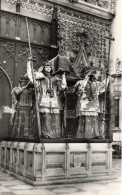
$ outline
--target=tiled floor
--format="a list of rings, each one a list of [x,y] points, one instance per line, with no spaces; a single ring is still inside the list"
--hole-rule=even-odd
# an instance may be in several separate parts
[[[122,160],[120,159],[113,159],[113,174],[117,176],[117,179],[115,180],[109,181],[103,181],[87,183],[76,184],[60,185],[51,186],[41,187],[34,187],[23,182],[18,180],[15,178],[2,171],[2,168],[0,168],[0,195],[122,195],[122,177],[121,173],[122,169]]]

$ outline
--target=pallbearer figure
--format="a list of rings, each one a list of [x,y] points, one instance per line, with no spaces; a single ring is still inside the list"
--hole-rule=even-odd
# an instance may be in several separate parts
[[[13,120],[12,130],[10,136],[10,137],[17,138],[34,138],[34,135],[37,133],[32,132],[34,119],[33,99],[33,93],[34,95],[33,89],[28,78],[24,76],[23,76],[21,77],[20,78],[20,82],[18,87],[16,87],[12,90],[12,94],[14,101],[14,107],[16,111],[14,115]]]
[[[98,123],[98,114],[100,111],[99,99],[99,95],[104,92],[105,92],[105,79],[103,82],[97,81],[98,75],[97,73],[98,71],[89,70],[89,73],[87,69],[87,73],[84,79],[82,80],[77,81],[77,82],[74,87],[76,92],[78,96],[78,99],[76,107],[76,112],[78,119],[78,129],[76,134],[76,138],[103,138],[105,132],[101,132]],[[108,83],[108,79],[107,81],[106,85]]]
[[[37,95],[38,107],[40,115],[40,117],[42,136],[44,138],[60,138],[61,136],[61,126],[60,115],[61,111],[63,108],[62,95],[67,86],[66,81],[65,74],[63,70],[60,70],[61,78],[57,77],[58,76],[53,75],[53,71],[51,61],[47,61],[43,67],[42,65],[38,71],[34,71],[35,83],[36,91]],[[27,66],[27,73],[30,80],[33,84],[31,65],[32,60],[30,56],[28,59]]]

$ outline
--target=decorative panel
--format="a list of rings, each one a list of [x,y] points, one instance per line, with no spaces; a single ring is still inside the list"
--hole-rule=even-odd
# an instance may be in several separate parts
[[[36,158],[34,159],[36,159],[35,164],[35,171],[36,173],[40,173],[42,170],[42,153],[36,152],[35,154]]]
[[[106,152],[102,153],[94,152],[92,157],[92,161],[93,163],[96,162],[105,162],[106,160]]]
[[[10,162],[10,148],[7,147],[6,150],[6,163],[9,164]]]
[[[19,166],[22,166],[20,165],[24,166],[24,150],[19,150]]]
[[[12,165],[17,165],[16,164],[17,160],[17,149],[15,148],[13,148],[12,153]],[[12,167],[16,168],[14,166]]]
[[[86,167],[86,162],[87,164],[86,157],[86,153],[84,152],[85,153],[81,152],[71,152],[70,155],[70,167],[73,168],[74,167],[75,168]]]
[[[27,33],[24,33],[28,30],[27,29],[26,25],[25,20],[20,20],[20,34],[18,33],[19,38],[20,36],[20,40],[27,41]]]
[[[8,33],[9,31],[8,37],[12,37],[10,38],[14,39],[16,35],[16,20],[18,19],[14,18],[11,18],[9,21],[8,25],[7,23],[8,27]],[[4,27],[5,26],[1,27],[4,28]]]
[[[65,157],[64,153],[60,152],[55,153],[57,152],[49,152],[51,153],[46,153],[46,169],[59,168],[64,168],[64,157]]]
[[[32,175],[33,167],[34,163],[33,158],[33,152],[29,151],[27,151],[27,159],[26,166],[27,174]]]
[[[27,33],[26,18],[26,17],[15,14],[9,12],[1,11],[1,36],[13,39],[18,39],[22,41],[28,41]],[[50,44],[51,25],[51,23],[45,22],[40,20],[36,20],[31,18],[28,18],[28,22],[29,28],[30,38],[32,43],[37,43],[42,45],[49,46]],[[38,42],[39,38],[40,36],[40,42]],[[37,29],[41,29],[39,30],[37,32]]]
[[[93,173],[100,172],[105,172],[103,171],[107,172],[107,153],[105,152],[93,152],[92,157],[92,169]]]
[[[5,26],[3,27],[5,28],[1,28],[1,35],[7,36],[6,35],[6,30],[7,32],[6,27],[8,27],[4,24],[6,24],[6,17],[4,17],[1,13],[1,27]]]

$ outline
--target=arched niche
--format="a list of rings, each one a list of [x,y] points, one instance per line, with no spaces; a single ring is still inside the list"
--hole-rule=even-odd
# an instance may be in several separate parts
[[[10,79],[6,71],[0,66],[0,139],[7,137],[8,137],[10,129],[10,113],[4,113],[4,109],[5,105],[7,108],[7,106],[11,108],[12,102],[11,89],[12,91],[12,84]]]

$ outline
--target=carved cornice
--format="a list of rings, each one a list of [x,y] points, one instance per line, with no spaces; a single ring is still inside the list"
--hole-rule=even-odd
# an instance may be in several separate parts
[[[100,1],[93,0],[95,1],[91,0],[87,1],[81,0],[76,3],[74,3],[68,0],[42,0],[32,1],[28,0],[24,1],[22,0],[21,3],[21,8],[26,8],[24,9],[30,10],[36,12],[40,12],[40,13],[48,15],[50,17],[52,17],[52,9],[54,2],[59,8],[60,6],[63,7],[68,8],[73,10],[76,11],[84,12],[88,14],[90,13],[92,15],[103,18],[107,19],[111,19],[113,18],[114,10],[114,5],[112,0],[110,0],[110,2],[108,5],[108,0],[98,0]],[[16,0],[6,0],[6,2],[12,4],[12,5],[16,5]]]
[[[83,4],[83,2],[87,4],[89,4],[93,6],[95,6],[102,9],[106,9],[107,10],[112,12],[110,13],[114,13],[115,11],[116,1],[114,0],[78,0],[79,4],[80,3],[82,2]]]
[[[62,6],[66,8],[73,9],[71,10],[83,12],[95,16],[102,18],[108,19],[112,19],[114,15],[114,10],[113,12],[114,8],[112,6],[110,9],[110,7],[106,9],[101,6],[94,5],[94,4],[82,1],[81,1],[77,3],[73,3],[68,0],[46,0],[49,2],[54,3],[58,6]]]

